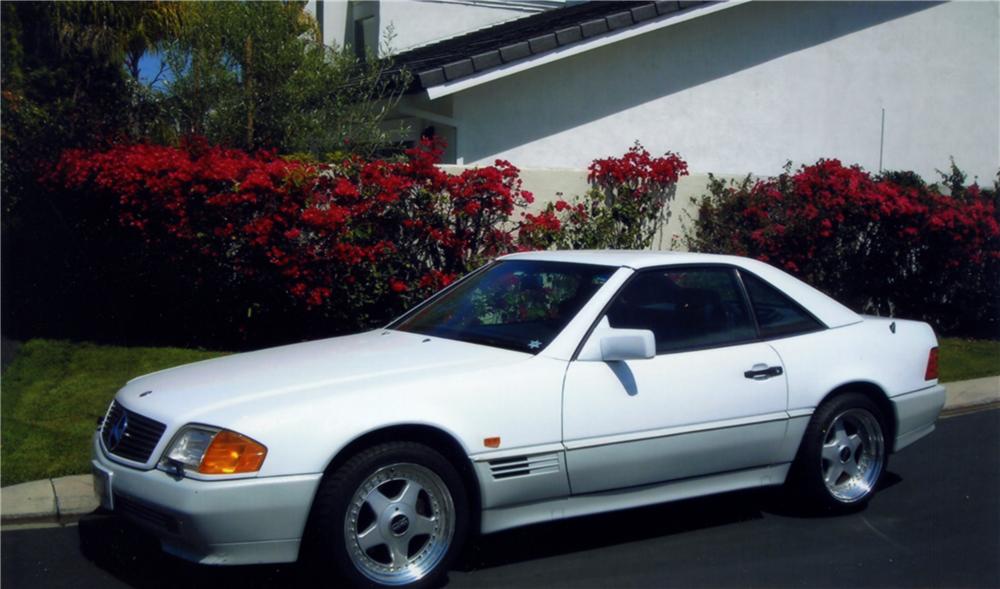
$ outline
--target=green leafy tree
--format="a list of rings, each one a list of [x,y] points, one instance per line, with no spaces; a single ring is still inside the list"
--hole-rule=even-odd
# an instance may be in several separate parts
[[[127,132],[130,100],[128,78],[118,55],[105,44],[69,34],[65,19],[67,5],[47,2],[6,2],[1,4],[3,38],[0,158],[3,211],[2,243],[3,323],[5,334],[36,334],[67,323],[71,311],[61,312],[74,303],[57,304],[58,297],[81,299],[87,295],[83,283],[95,262],[84,255],[78,214],[79,202],[61,199],[40,189],[37,180],[46,162],[68,147],[108,144]]]
[[[2,138],[3,196],[5,219],[17,218],[16,207],[28,194],[35,194],[34,181],[39,165],[65,148],[104,143],[126,137],[134,139],[151,135],[158,122],[148,89],[139,84],[139,61],[142,55],[181,33],[187,6],[178,2],[11,2],[2,4],[3,53],[2,76]]]
[[[185,32],[165,53],[172,80],[167,86],[165,102],[172,126],[180,135],[193,134],[206,136],[210,142],[248,149],[271,148],[283,153],[304,152],[318,156],[337,151],[371,153],[389,141],[382,121],[399,95],[399,78],[388,74],[388,62],[374,58],[360,60],[347,51],[318,44],[316,21],[304,11],[305,2],[221,2],[193,4]]]
[[[161,43],[176,38],[184,30],[187,17],[194,4],[181,2],[156,0],[111,2],[101,1],[77,2],[57,2],[52,4],[52,21],[62,46],[80,52],[89,52],[95,57],[124,65],[128,73],[135,79],[139,79],[140,61],[146,52],[157,49]]]

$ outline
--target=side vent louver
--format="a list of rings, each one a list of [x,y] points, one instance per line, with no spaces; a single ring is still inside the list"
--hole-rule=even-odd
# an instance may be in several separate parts
[[[542,454],[530,456],[522,456],[493,460],[488,462],[492,476],[497,480],[509,478],[554,473],[559,472],[560,467],[557,454]]]

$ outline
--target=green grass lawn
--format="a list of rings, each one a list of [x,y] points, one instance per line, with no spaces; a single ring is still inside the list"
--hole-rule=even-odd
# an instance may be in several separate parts
[[[0,484],[7,485],[36,479],[89,472],[90,439],[96,427],[96,420],[103,415],[117,390],[128,380],[136,376],[169,367],[222,355],[218,352],[170,348],[118,347],[38,339],[26,342],[18,351],[14,360],[2,375],[2,396],[0,402]]]
[[[990,340],[968,340],[956,338],[941,338],[939,344],[939,374],[941,382],[948,382],[972,379],[1000,374],[1000,341]]]
[[[89,472],[90,439],[96,427],[96,420],[103,415],[116,391],[130,378],[164,368],[218,356],[224,353],[172,348],[130,348],[46,340],[31,340],[22,346],[13,362],[2,375],[2,397],[0,403],[2,442],[0,446],[0,484],[8,485],[35,479]],[[941,381],[955,381],[1000,374],[1000,342],[942,338],[940,345],[939,365]]]

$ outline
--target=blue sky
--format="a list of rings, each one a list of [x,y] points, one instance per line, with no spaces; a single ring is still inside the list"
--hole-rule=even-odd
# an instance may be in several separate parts
[[[158,52],[148,52],[140,59],[139,66],[140,71],[139,76],[140,82],[148,86],[160,70],[163,61],[162,54]],[[166,83],[173,79],[169,69],[165,69],[153,89],[156,90],[163,90]]]

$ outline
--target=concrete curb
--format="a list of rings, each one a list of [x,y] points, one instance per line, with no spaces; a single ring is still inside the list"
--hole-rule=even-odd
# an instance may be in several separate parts
[[[982,408],[987,408],[992,405],[1000,404],[1000,375],[949,383],[944,383],[947,393],[947,397],[945,407],[942,413],[946,416],[964,413]]]
[[[99,503],[94,491],[91,474],[85,474],[33,481],[10,486],[0,489],[0,521],[3,525],[14,524],[55,523],[71,523],[96,509]]]
[[[41,523],[56,524],[65,524],[73,522],[98,508],[99,503],[94,492],[91,475],[85,474],[28,482],[0,488],[0,521],[4,526]],[[942,416],[949,416],[1000,407],[1000,375],[972,380],[944,383],[947,390],[947,397]]]

